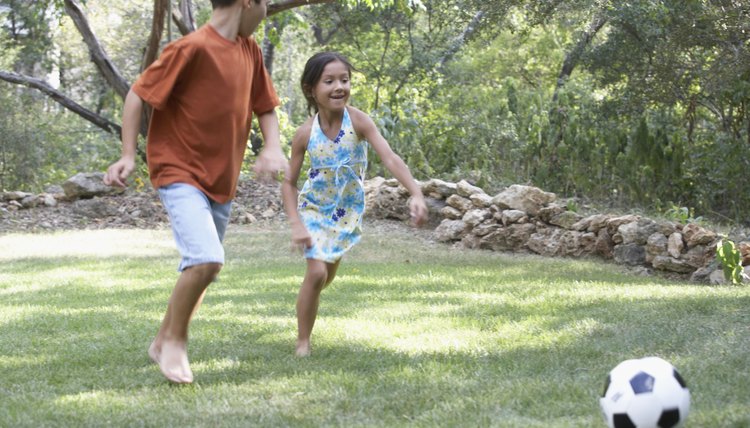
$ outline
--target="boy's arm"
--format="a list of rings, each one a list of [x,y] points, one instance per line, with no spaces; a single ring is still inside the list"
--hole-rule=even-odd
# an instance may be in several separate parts
[[[121,158],[109,167],[104,177],[104,183],[108,185],[116,185],[122,187],[126,187],[125,180],[135,168],[135,160],[137,145],[137,141],[140,128],[143,108],[143,100],[131,89],[127,94],[123,108],[122,129],[121,133],[122,143],[122,151]]]
[[[288,175],[289,166],[288,162],[281,148],[280,139],[279,122],[275,110],[258,115],[258,121],[264,141],[263,147],[254,166],[254,170],[257,175],[261,177],[272,175],[282,172]]]
[[[409,191],[412,196],[409,203],[412,220],[415,225],[422,225],[427,219],[427,209],[423,194],[419,185],[412,176],[408,167],[402,159],[393,151],[388,143],[378,130],[375,124],[369,116],[358,110],[352,108],[352,120],[356,130],[364,139],[368,141],[380,158],[383,164],[404,187]]]

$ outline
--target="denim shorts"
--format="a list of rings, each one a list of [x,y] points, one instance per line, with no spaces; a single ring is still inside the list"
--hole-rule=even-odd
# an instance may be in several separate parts
[[[159,196],[169,216],[174,238],[181,257],[181,261],[178,268],[180,272],[191,266],[208,263],[215,263],[224,264],[224,251],[222,243],[229,219],[231,207],[231,202],[220,204],[210,199],[200,190],[193,186],[182,183],[176,183],[158,188]]]

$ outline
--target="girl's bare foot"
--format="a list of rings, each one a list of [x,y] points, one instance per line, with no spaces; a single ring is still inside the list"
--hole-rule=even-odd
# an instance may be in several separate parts
[[[298,357],[308,357],[311,353],[311,346],[309,340],[303,341],[298,339],[295,354]]]
[[[175,341],[164,341],[162,344],[158,362],[162,374],[171,382],[178,384],[188,384],[193,382],[193,374],[189,366],[186,343]]]

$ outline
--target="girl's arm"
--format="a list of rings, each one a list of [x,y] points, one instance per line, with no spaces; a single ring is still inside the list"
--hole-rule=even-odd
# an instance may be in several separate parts
[[[378,130],[374,122],[368,115],[357,109],[349,107],[350,114],[355,131],[360,136],[369,142],[381,160],[384,165],[403,186],[410,192],[411,196],[409,203],[412,222],[417,226],[423,224],[427,219],[427,207],[421,189],[412,176],[408,167],[402,159],[393,151],[388,143]]]
[[[304,159],[305,152],[309,138],[311,126],[309,120],[299,128],[293,138],[292,143],[291,158],[289,162],[289,171],[285,176],[281,186],[282,199],[285,211],[290,224],[292,242],[293,246],[303,249],[308,248],[312,246],[312,239],[301,220],[298,213],[297,206],[298,192],[297,183]]]

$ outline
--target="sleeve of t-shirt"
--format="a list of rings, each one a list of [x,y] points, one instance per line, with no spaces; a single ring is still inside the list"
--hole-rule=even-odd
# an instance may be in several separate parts
[[[268,112],[280,105],[280,102],[264,64],[262,52],[257,43],[252,39],[250,39],[250,47],[253,51],[253,56],[255,63],[253,68],[254,74],[252,77],[252,85],[250,103],[250,111],[258,115]]]
[[[189,55],[177,43],[173,43],[166,46],[158,59],[147,68],[141,75],[131,89],[143,100],[154,108],[158,110],[165,108],[174,87],[187,64]]]

